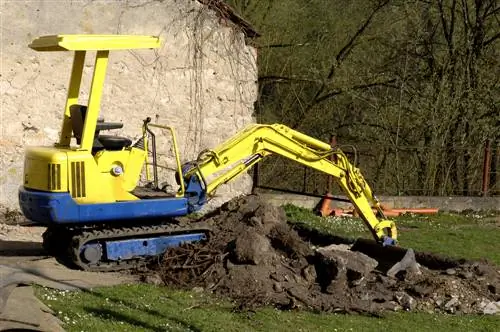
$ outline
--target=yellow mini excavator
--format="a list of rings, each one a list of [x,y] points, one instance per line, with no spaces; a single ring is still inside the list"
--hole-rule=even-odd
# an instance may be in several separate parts
[[[174,128],[151,123],[149,118],[143,121],[142,136],[136,143],[125,137],[101,134],[103,130],[121,129],[122,124],[105,122],[99,119],[101,95],[110,51],[159,48],[160,38],[150,36],[99,35],[56,35],[37,38],[29,46],[36,51],[75,51],[59,141],[52,146],[26,148],[24,169],[24,182],[18,193],[21,210],[28,219],[48,226],[44,236],[44,247],[53,255],[72,266],[87,270],[108,271],[129,268],[149,257],[160,254],[168,248],[186,242],[206,240],[208,230],[198,225],[182,225],[173,221],[174,217],[187,215],[201,208],[220,185],[225,184],[268,156],[279,155],[330,175],[336,180],[356,209],[377,242],[381,245],[394,245],[397,237],[394,221],[386,220],[378,202],[359,170],[351,164],[341,150],[280,124],[251,124],[215,149],[202,151],[196,160],[183,164],[180,161]],[[156,141],[153,128],[163,128],[171,133],[176,160],[176,175],[178,190],[169,193],[158,187]],[[87,105],[79,104],[80,86],[86,54],[90,51],[96,52],[92,81]],[[151,166],[153,170],[152,186],[137,187],[144,169],[149,179]],[[376,207],[377,215],[371,208]]]

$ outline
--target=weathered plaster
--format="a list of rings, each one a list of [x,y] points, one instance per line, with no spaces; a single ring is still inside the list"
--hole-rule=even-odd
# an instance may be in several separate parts
[[[111,52],[102,105],[101,115],[108,121],[122,121],[125,128],[119,133],[134,139],[139,138],[141,121],[149,115],[156,122],[174,126],[178,132],[181,154],[184,161],[194,159],[199,151],[217,145],[246,125],[254,121],[252,114],[257,92],[256,50],[245,44],[243,33],[226,24],[211,11],[196,1],[188,0],[122,1],[2,1],[1,71],[0,90],[1,99],[0,132],[0,206],[17,208],[17,189],[21,183],[24,147],[28,145],[49,145],[56,141],[60,127],[73,54],[67,52],[37,53],[26,46],[39,35],[80,33],[161,35],[163,47],[156,51]],[[251,179],[245,175],[241,179],[221,188],[213,204],[219,204],[233,196],[250,191]],[[87,98],[91,66],[94,60],[92,55],[87,57],[83,85],[83,99]],[[159,147],[165,155],[171,155],[168,144]]]

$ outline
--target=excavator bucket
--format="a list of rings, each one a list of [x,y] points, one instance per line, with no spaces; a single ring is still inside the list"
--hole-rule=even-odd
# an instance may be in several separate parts
[[[381,272],[386,273],[397,264],[401,262],[405,257],[410,249],[405,248],[397,246],[382,246],[374,240],[366,239],[357,239],[352,246],[351,250],[363,253],[375,259],[379,263],[378,268]],[[417,262],[413,258],[413,262],[409,262],[405,263],[405,267],[411,264],[415,264]]]

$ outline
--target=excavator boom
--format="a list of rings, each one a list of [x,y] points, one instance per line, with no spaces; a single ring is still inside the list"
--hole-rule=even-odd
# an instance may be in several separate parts
[[[333,148],[328,144],[299,132],[281,124],[265,125],[255,124],[249,126],[213,150],[202,151],[195,162],[191,162],[184,169],[184,178],[187,184],[186,192],[189,192],[193,177],[203,184],[206,195],[211,196],[219,186],[235,178],[266,157],[272,155],[279,155],[332,176],[337,182],[356,209],[376,240],[385,244],[394,244],[397,237],[397,231],[394,222],[385,219],[379,203],[358,168],[354,167],[342,151],[337,148]],[[372,206],[376,208],[382,219],[378,219],[373,211]],[[203,206],[205,202],[203,197],[199,204]]]

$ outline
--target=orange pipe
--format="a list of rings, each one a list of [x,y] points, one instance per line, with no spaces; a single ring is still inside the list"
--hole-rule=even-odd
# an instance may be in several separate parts
[[[388,217],[396,217],[400,215],[401,213],[402,212],[397,212],[393,210],[385,210],[383,211],[385,216]],[[375,213],[378,211],[374,210],[374,214]]]
[[[434,214],[438,213],[439,209],[435,208],[426,208],[414,209],[410,208],[404,209],[387,209],[387,208],[383,210],[385,217],[397,217],[405,213],[426,214]],[[337,216],[347,215],[351,215],[355,217],[359,216],[355,210],[351,209],[341,209],[336,208],[330,209],[328,215],[333,214]],[[377,213],[377,209],[373,209],[373,213]],[[322,215],[325,216],[327,215]]]
[[[333,195],[328,192],[323,199],[320,210],[320,215],[324,217],[332,215],[339,216],[344,216],[351,215],[355,217],[358,215],[355,209],[351,209],[331,208],[331,204]],[[439,212],[439,208],[401,208],[393,209],[386,207],[388,206],[380,205],[386,217],[396,217],[401,215],[405,213],[426,214],[435,214]],[[373,209],[373,213],[377,213],[377,209]]]
[[[333,211],[330,207],[332,200],[331,196],[332,198],[333,196],[329,193],[327,193],[323,199],[322,202],[320,210],[320,215],[324,217],[327,216],[329,216],[332,212]]]
[[[390,211],[401,213],[401,214],[406,213],[425,214],[434,214],[438,213],[439,209],[437,208],[403,208],[401,209],[391,209]]]
[[[352,216],[353,212],[353,211],[345,209],[338,208],[334,208],[332,214],[336,216]]]

